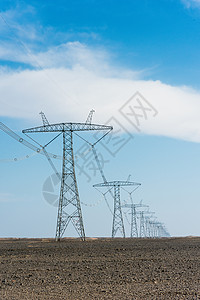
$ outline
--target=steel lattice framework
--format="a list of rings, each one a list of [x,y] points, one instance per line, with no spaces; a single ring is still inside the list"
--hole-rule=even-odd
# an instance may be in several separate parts
[[[136,237],[140,236],[139,235],[137,223],[137,209],[143,207],[148,207],[148,206],[141,203],[136,204],[132,203],[130,204],[126,204],[122,207],[129,208],[131,209],[131,231],[130,236],[131,238]]]
[[[141,185],[140,183],[125,181],[109,181],[111,182],[106,182],[98,184],[93,185],[93,187],[113,187],[114,189],[114,210],[113,217],[112,234],[112,238],[114,238],[115,237],[117,232],[120,231],[123,237],[125,237],[125,231],[122,213],[121,199],[120,194],[120,187],[123,186],[137,186]]]
[[[44,126],[41,126],[23,130],[22,132],[26,134],[31,133],[61,132],[63,136],[63,159],[62,170],[61,185],[59,203],[57,220],[56,235],[56,239],[59,240],[63,235],[68,225],[71,221],[81,239],[85,241],[85,233],[83,221],[80,201],[77,183],[75,172],[75,167],[73,149],[73,131],[86,131],[99,130],[108,131],[113,130],[111,126],[93,124],[81,123],[69,123],[47,124],[47,121]]]

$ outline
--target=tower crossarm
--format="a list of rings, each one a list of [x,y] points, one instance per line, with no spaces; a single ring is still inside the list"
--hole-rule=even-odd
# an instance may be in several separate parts
[[[93,185],[93,187],[104,187],[109,186],[107,187],[116,186],[138,186],[142,184],[140,183],[133,182],[121,181],[110,181],[112,182],[101,183]]]
[[[130,203],[127,203],[122,206],[126,208],[130,208],[134,207],[135,208],[148,207],[148,205],[140,204],[136,204],[132,203],[134,204]]]
[[[95,124],[77,123],[59,123],[57,124],[51,124],[43,126],[36,127],[27,129],[25,129],[21,132],[25,133],[29,133],[48,132],[56,132],[75,131],[86,131],[105,130],[111,130],[114,128],[111,126]]]

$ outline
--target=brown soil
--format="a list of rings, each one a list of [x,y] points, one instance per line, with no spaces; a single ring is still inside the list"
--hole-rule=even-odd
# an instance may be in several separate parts
[[[60,243],[50,239],[0,239],[0,300],[30,299],[39,299],[44,300],[55,299],[200,299],[200,238],[169,238],[166,239],[89,239],[85,242],[75,239],[63,239]]]

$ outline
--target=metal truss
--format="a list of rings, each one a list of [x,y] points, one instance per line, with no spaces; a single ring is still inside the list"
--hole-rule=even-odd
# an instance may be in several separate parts
[[[145,237],[146,235],[145,226],[144,211],[140,211],[140,237]]]
[[[95,124],[77,123],[69,123],[49,124],[45,123],[45,125],[33,128],[23,130],[22,132],[26,134],[28,133],[53,132],[61,132],[63,136],[63,162],[62,169],[61,186],[59,202],[57,222],[56,233],[56,240],[60,240],[70,222],[70,220],[78,234],[82,240],[85,240],[85,233],[82,214],[80,201],[77,183],[75,172],[75,167],[73,149],[73,131],[109,130],[113,130],[111,126],[99,125]]]
[[[122,181],[111,181],[109,182],[97,184],[94,185],[94,187],[102,187],[109,186],[107,187],[116,186],[138,186],[142,184],[134,182]]]
[[[140,236],[139,235],[137,223],[137,209],[140,208],[144,207],[148,207],[148,206],[141,203],[136,204],[132,203],[130,204],[126,204],[122,207],[129,208],[131,209],[131,231],[130,236],[131,238],[136,237]]]
[[[44,113],[41,111],[40,114],[42,118],[43,125],[45,126],[49,125],[49,122],[46,117]]]
[[[131,238],[136,237],[138,237],[137,220],[136,213],[136,206],[134,205],[132,205],[131,210],[131,235],[130,233]]]
[[[87,124],[91,124],[93,115],[95,111],[96,110],[91,109],[93,110],[90,111],[85,123]]]
[[[36,153],[45,155],[47,158],[53,169],[61,181],[61,185],[56,232],[56,237],[58,241],[63,235],[69,223],[71,222],[83,241],[85,238],[85,234],[78,190],[75,173],[73,149],[73,131],[107,130],[107,133],[97,141],[93,145],[89,143],[93,152],[96,162],[104,183],[95,186],[103,187],[104,186],[111,187],[108,191],[114,200],[113,226],[112,227],[112,237],[114,237],[119,229],[125,238],[125,233],[121,208],[124,207],[131,208],[131,237],[151,237],[155,238],[164,237],[170,237],[170,235],[162,222],[157,222],[146,216],[147,211],[137,211],[137,207],[146,205],[140,204],[134,204],[131,198],[131,203],[121,206],[120,193],[120,187],[123,186],[140,185],[139,183],[129,182],[130,178],[126,181],[115,181],[107,182],[107,181],[101,166],[94,146],[107,134],[112,130],[112,127],[103,125],[91,124],[92,116],[95,110],[91,110],[85,123],[69,123],[49,124],[48,120],[43,112],[40,113],[43,122],[43,126],[27,129],[22,131],[23,133],[54,132],[59,132],[58,136],[53,139],[46,145],[37,147],[18,135],[1,122],[0,123],[0,129],[21,144],[31,149]],[[46,151],[46,146],[59,136],[61,133],[63,136],[63,156],[53,154]],[[62,172],[62,176],[60,176],[50,158],[63,160]],[[137,223],[137,215],[140,214],[140,230],[138,230]],[[106,199],[105,199],[109,210],[112,212]],[[112,187],[114,187],[114,195],[112,192]],[[31,156],[27,155],[26,158]]]
[[[125,236],[125,231],[122,213],[122,209],[120,193],[120,187],[123,186],[137,186],[141,185],[140,183],[124,181],[109,181],[111,182],[106,182],[98,184],[93,185],[93,187],[113,187],[114,191],[114,211],[113,216],[112,233],[112,237],[113,239],[116,235],[119,230],[124,238]]]
[[[59,124],[54,124],[46,125],[28,129],[23,130],[22,132],[25,133],[51,132],[55,132],[74,131],[84,131],[103,130],[111,130],[112,128],[111,126],[103,125],[92,124],[82,123],[57,123]]]

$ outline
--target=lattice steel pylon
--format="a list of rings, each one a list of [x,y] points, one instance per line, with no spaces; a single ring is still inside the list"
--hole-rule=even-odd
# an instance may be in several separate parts
[[[139,212],[140,216],[140,237],[145,237],[146,235],[145,226],[144,211],[141,211]]]
[[[150,224],[152,220],[153,216],[155,213],[156,212],[152,212],[148,211],[146,212],[145,213],[145,229],[146,237],[152,238],[150,237],[152,237],[151,234],[151,224]]]
[[[122,207],[129,208],[131,209],[131,229],[130,236],[131,238],[136,237],[140,236],[139,235],[137,223],[137,208],[140,208],[146,206],[141,203],[136,204],[132,203],[130,204],[126,204]]]
[[[140,183],[124,181],[109,181],[111,182],[106,182],[98,184],[93,185],[93,187],[110,187],[114,189],[114,197],[113,195],[114,201],[114,210],[113,215],[112,234],[112,238],[114,238],[115,237],[117,232],[120,231],[123,237],[125,237],[125,229],[123,220],[122,211],[120,192],[120,187],[123,186],[131,186],[135,185],[136,186],[141,185]]]
[[[131,227],[130,236],[131,238],[136,237],[138,237],[138,233],[137,220],[137,215],[136,208],[137,204],[136,204],[130,203],[132,204],[125,204],[124,207],[132,209],[131,210]]]
[[[68,123],[48,124],[44,124],[46,125],[33,128],[23,130],[22,132],[26,134],[31,133],[38,133],[57,132],[62,133],[63,137],[63,157],[62,170],[61,185],[59,201],[57,221],[56,232],[56,240],[60,240],[70,222],[71,221],[78,234],[82,240],[85,240],[85,233],[83,221],[80,201],[77,183],[75,172],[75,166],[73,150],[73,131],[95,131],[99,130],[103,131],[105,130],[109,131],[112,130],[112,126],[102,125],[83,123]]]
[[[131,238],[136,237],[138,237],[137,220],[136,211],[136,204],[132,204],[131,207],[131,235],[130,233]]]

